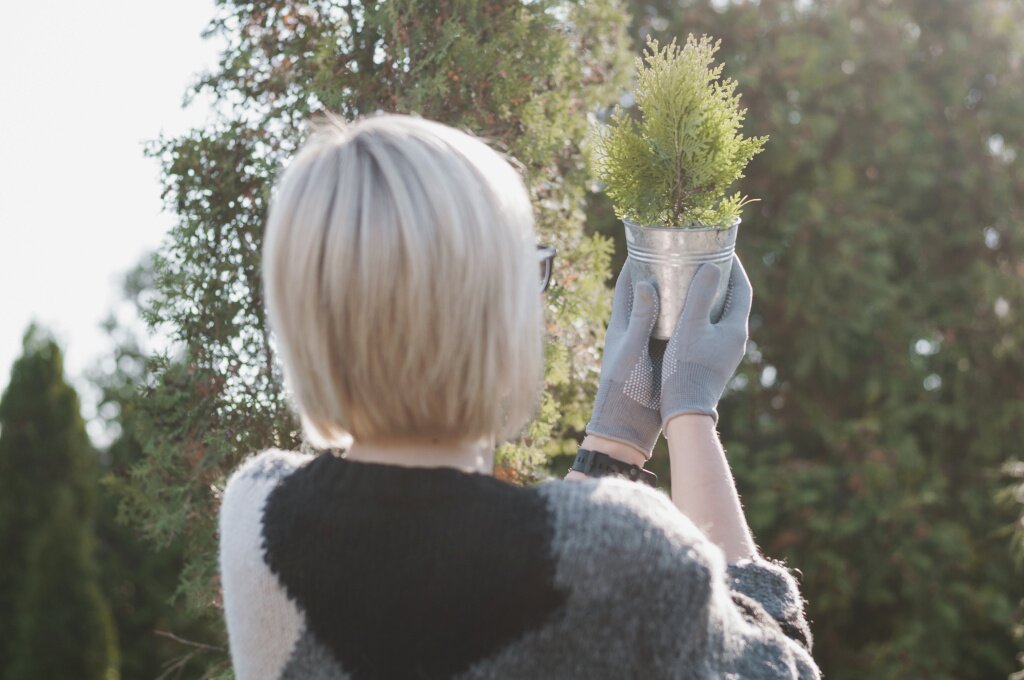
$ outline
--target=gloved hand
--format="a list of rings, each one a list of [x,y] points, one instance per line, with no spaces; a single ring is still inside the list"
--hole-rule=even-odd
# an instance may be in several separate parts
[[[721,275],[718,266],[704,264],[698,269],[690,286],[684,308],[664,354],[661,373],[661,399],[660,410],[663,427],[675,414],[694,413],[710,415],[718,422],[717,404],[746,351],[748,323],[752,300],[752,287],[738,257],[734,255],[726,301],[721,318],[715,323],[711,323],[710,316]]]
[[[651,332],[658,316],[658,298],[654,288],[649,282],[638,282],[634,287],[628,260],[620,273],[615,286],[612,311],[606,334],[599,387],[592,416],[586,427],[586,433],[622,442],[640,449],[648,459],[661,431],[662,418],[659,409],[660,378],[658,368],[652,360],[649,346]]]

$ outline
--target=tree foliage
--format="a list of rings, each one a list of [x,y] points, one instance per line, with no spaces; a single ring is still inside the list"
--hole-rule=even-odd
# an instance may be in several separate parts
[[[100,588],[94,551],[94,537],[83,528],[82,518],[77,512],[78,501],[71,488],[57,488],[53,494],[50,516],[44,525],[37,527],[26,554],[27,570],[13,610],[16,616],[17,634],[12,640],[14,651],[10,665],[3,677],[9,680],[31,680],[67,677],[102,680],[116,680],[119,676],[118,642],[109,606]]]
[[[706,32],[721,38],[725,72],[742,83],[751,134],[771,135],[772,142],[748,167],[744,186],[764,200],[747,207],[738,248],[755,289],[748,356],[722,404],[720,428],[759,545],[801,569],[815,637],[815,653],[829,678],[1004,678],[1016,667],[1012,628],[1024,590],[1024,579],[1011,560],[1008,530],[1020,512],[993,498],[1006,481],[999,468],[1024,442],[1024,356],[1020,327],[1023,305],[1024,179],[1020,141],[1024,135],[1024,7],[997,0],[940,3],[929,0],[762,0],[758,2],[633,2],[637,37]]]
[[[214,93],[223,113],[214,125],[174,138],[154,140],[147,152],[161,164],[167,206],[177,214],[177,224],[157,255],[153,292],[144,312],[147,323],[172,335],[175,346],[149,359],[143,391],[132,411],[132,429],[145,453],[128,474],[123,509],[148,537],[163,546],[183,537],[187,552],[181,587],[192,610],[217,615],[216,512],[225,477],[243,456],[266,447],[307,448],[283,391],[273,338],[268,335],[260,279],[259,260],[267,201],[274,177],[307,134],[304,122],[324,107],[349,118],[378,110],[418,114],[474,132],[517,160],[535,204],[539,236],[561,253],[548,299],[547,391],[539,414],[521,442],[500,449],[497,472],[511,479],[529,481],[548,452],[569,448],[588,415],[598,375],[595,347],[608,314],[609,239],[584,232],[583,201],[588,174],[580,147],[586,132],[586,113],[624,90],[629,76],[624,14],[615,1],[399,0],[342,3],[281,0],[251,3],[222,0],[208,32],[228,40],[216,71],[201,75],[193,90]]]
[[[118,676],[118,647],[109,607],[100,590],[95,550],[96,456],[86,433],[77,394],[64,378],[62,353],[56,342],[40,327],[32,323],[23,336],[23,353],[12,367],[10,380],[0,399],[0,543],[4,551],[0,569],[0,676],[11,680],[72,677],[87,680],[115,680]]]
[[[137,387],[147,383],[146,350],[131,324],[117,309],[102,323],[115,349],[89,370],[88,377],[101,394],[97,410],[114,441],[103,450],[97,522],[98,551],[102,555],[101,586],[111,608],[121,649],[120,677],[127,679],[188,678],[211,677],[227,668],[223,647],[218,644],[223,636],[222,621],[213,617],[197,620],[180,605],[179,576],[184,565],[184,535],[156,550],[118,510],[122,498],[130,492],[127,472],[145,456],[133,429]],[[125,276],[124,294],[130,316],[134,316],[152,293],[152,264],[147,258]]]
[[[598,127],[592,156],[596,175],[603,180],[618,217],[642,224],[673,226],[731,226],[746,201],[738,193],[725,197],[725,192],[742,174],[750,160],[761,151],[768,137],[745,138],[739,131],[746,111],[740,109],[735,79],[721,77],[724,64],[713,66],[714,55],[720,48],[720,41],[713,43],[711,37],[690,35],[681,49],[674,38],[664,48],[650,35],[643,57],[636,57],[637,84],[634,99],[641,116],[638,123],[627,111],[616,105],[607,129]]]
[[[1008,461],[1003,470],[1011,483],[998,494],[999,500],[1012,511],[1018,513],[1019,517],[1010,532],[1013,557],[1019,570],[1024,571],[1024,457],[1019,457]],[[1024,599],[1022,599],[1018,608],[1018,618],[1013,632],[1016,639],[1024,646]],[[1010,676],[1009,680],[1024,680],[1024,650],[1018,656],[1020,670]]]

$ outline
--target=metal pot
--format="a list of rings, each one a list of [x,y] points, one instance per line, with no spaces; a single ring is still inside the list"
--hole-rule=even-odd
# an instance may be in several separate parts
[[[629,264],[633,281],[650,281],[658,292],[660,307],[659,316],[651,336],[662,340],[670,338],[683,307],[690,284],[697,269],[703,263],[712,263],[722,271],[715,302],[712,308],[711,321],[717,321],[723,311],[740,219],[736,219],[728,228],[710,228],[670,227],[655,225],[640,225],[624,219]]]

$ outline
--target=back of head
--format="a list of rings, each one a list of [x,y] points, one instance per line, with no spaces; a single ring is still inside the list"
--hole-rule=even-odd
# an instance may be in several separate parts
[[[376,114],[350,124],[331,114],[315,122],[310,136],[274,186],[263,247],[263,281],[270,322],[285,369],[285,380],[304,423],[323,444],[341,443],[349,434],[359,441],[460,441],[514,436],[530,417],[539,395],[542,373],[542,318],[531,206],[527,190],[515,169],[498,153],[472,135],[434,121],[403,114]]]

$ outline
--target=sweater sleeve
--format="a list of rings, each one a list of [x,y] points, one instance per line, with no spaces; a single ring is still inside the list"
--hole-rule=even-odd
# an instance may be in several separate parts
[[[740,677],[789,677],[807,680],[820,678],[820,672],[811,655],[812,638],[804,611],[804,603],[795,580],[781,563],[758,557],[728,565],[720,579],[727,587],[728,597],[724,597],[714,583],[712,589],[712,599],[720,604],[709,622],[712,627],[721,629],[720,639],[723,658],[732,659]],[[776,674],[775,669],[786,669]]]
[[[810,653],[810,636],[797,583],[781,565],[761,559],[727,565],[723,552],[675,506],[664,492],[623,480],[602,478],[564,483],[578,485],[570,495],[588,496],[585,513],[567,513],[564,531],[577,546],[563,558],[572,561],[577,583],[607,610],[617,611],[617,635],[628,635],[630,646],[644,649],[648,677],[677,677],[816,680],[821,675]]]
[[[664,521],[661,532],[652,533],[651,550],[656,553],[666,552],[680,563],[678,580],[688,580],[687,588],[699,594],[691,599],[699,603],[700,620],[688,629],[688,637],[683,646],[689,647],[713,669],[711,676],[762,679],[791,678],[795,680],[818,680],[821,674],[811,655],[811,636],[804,612],[804,603],[796,581],[780,563],[761,558],[726,564],[724,552],[678,510],[665,493],[655,492],[662,511],[658,517]],[[694,582],[694,569],[686,562],[695,562],[701,565],[698,581]],[[662,540],[662,535],[676,540]]]
[[[737,561],[728,565],[727,572],[729,586],[734,592],[734,599],[741,603],[741,608],[746,608],[745,598],[750,598],[758,603],[788,637],[798,643],[809,653],[812,649],[812,635],[804,611],[804,602],[795,579],[782,562],[762,558]]]

